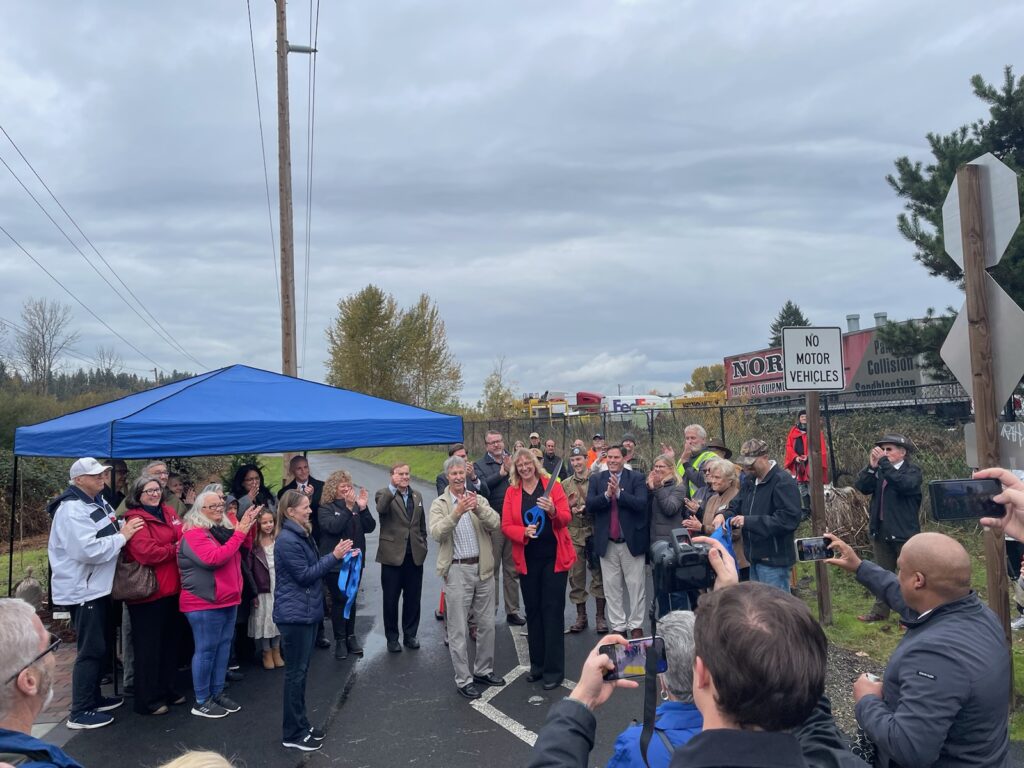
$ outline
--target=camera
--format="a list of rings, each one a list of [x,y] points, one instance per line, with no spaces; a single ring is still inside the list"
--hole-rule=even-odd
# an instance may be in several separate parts
[[[657,592],[681,592],[711,588],[715,579],[715,572],[710,563],[709,557],[710,547],[702,543],[692,543],[686,528],[672,529],[672,541],[656,541],[650,548],[654,587]]]

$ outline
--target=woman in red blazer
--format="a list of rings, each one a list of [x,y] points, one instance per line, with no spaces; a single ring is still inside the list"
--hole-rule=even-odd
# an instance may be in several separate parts
[[[571,515],[565,493],[555,478],[544,478],[540,460],[530,450],[520,449],[514,452],[502,513],[502,532],[512,543],[512,554],[518,572],[526,613],[530,662],[530,670],[527,680],[533,682],[543,678],[543,689],[551,690],[559,686],[564,678],[564,613],[568,571],[577,558],[568,531]],[[542,522],[527,523],[523,515],[536,506],[540,508]],[[542,498],[547,484],[554,482],[549,498]]]
[[[127,604],[131,620],[134,657],[134,710],[141,714],[161,715],[168,713],[168,704],[183,704],[186,698],[174,690],[180,630],[183,623],[179,611],[180,575],[177,563],[177,545],[182,533],[182,524],[172,507],[161,502],[162,490],[157,478],[143,475],[132,484],[127,497],[125,519],[141,518],[145,524],[129,541],[125,548],[125,558],[136,561],[151,568],[156,576],[157,589],[150,597]]]

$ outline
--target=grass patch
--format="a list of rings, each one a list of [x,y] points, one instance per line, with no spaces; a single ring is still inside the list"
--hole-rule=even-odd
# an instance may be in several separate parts
[[[376,447],[374,448],[360,448],[347,452],[347,456],[387,467],[399,461],[408,463],[413,477],[424,482],[433,483],[442,469],[442,465],[447,458],[446,452],[420,447]]]
[[[47,572],[48,558],[47,549],[45,543],[41,547],[27,548],[14,552],[13,567],[13,583],[17,584],[26,574],[28,568],[33,567],[33,576],[42,586],[45,593],[47,589]],[[0,557],[0,596],[6,597],[8,593],[8,571],[10,560],[8,553],[8,544],[3,543],[3,553]]]
[[[261,454],[260,459],[263,469],[264,480],[267,487],[276,494],[283,486],[283,463],[281,454]]]

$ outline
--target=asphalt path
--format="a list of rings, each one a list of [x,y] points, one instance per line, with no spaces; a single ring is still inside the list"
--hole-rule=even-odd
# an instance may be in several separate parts
[[[377,531],[367,536],[366,568],[358,602],[357,632],[365,647],[365,657],[336,661],[331,651],[315,650],[307,683],[307,704],[310,720],[327,731],[322,750],[309,756],[280,746],[283,670],[267,671],[251,663],[243,665],[244,680],[230,686],[229,694],[243,706],[241,712],[215,721],[189,715],[190,703],[160,717],[132,713],[130,700],[116,712],[114,725],[93,731],[69,731],[61,724],[47,736],[87,767],[112,765],[155,766],[190,749],[210,749],[230,757],[237,765],[279,767],[312,766],[472,765],[485,760],[491,767],[524,765],[550,705],[567,694],[587,654],[601,639],[593,630],[593,600],[589,605],[591,626],[581,635],[565,635],[567,685],[549,693],[525,680],[527,662],[525,628],[506,624],[504,606],[500,606],[496,621],[495,674],[506,678],[506,687],[485,689],[485,698],[472,703],[458,695],[441,622],[433,618],[442,586],[435,569],[437,546],[432,540],[424,569],[419,650],[388,654],[381,621],[380,567],[376,564]],[[611,755],[616,735],[635,718],[642,717],[642,692],[618,690],[600,711],[597,739],[590,765],[604,764]],[[310,454],[311,474],[322,479],[338,468],[349,469],[356,485],[366,487],[371,497],[390,480],[386,468],[332,454]],[[413,481],[428,507],[436,495],[433,485]],[[182,672],[179,691],[191,693],[189,673]],[[567,627],[576,616],[567,599],[565,619]]]
[[[354,681],[345,700],[328,727],[323,749],[310,758],[309,765],[383,766],[396,765],[471,765],[486,761],[489,766],[521,766],[527,762],[534,736],[543,724],[550,705],[570,692],[568,687],[549,692],[526,681],[525,627],[506,625],[504,605],[499,608],[496,627],[495,674],[506,678],[506,687],[488,689],[483,700],[470,703],[457,693],[448,649],[443,642],[443,623],[433,618],[442,586],[435,567],[437,546],[432,540],[424,569],[419,650],[388,654],[381,622],[376,620],[365,644],[366,654],[355,666]],[[590,764],[604,764],[611,755],[616,735],[634,718],[642,717],[642,693],[620,689],[599,712],[598,738]],[[388,484],[389,472],[381,467],[331,455],[310,456],[311,467],[318,478],[342,466],[352,473],[354,482],[372,491]],[[593,631],[593,605],[591,601],[591,626],[582,634],[565,636],[568,677],[574,680],[587,654],[601,638]],[[361,603],[379,619],[381,601],[378,565],[369,563]],[[436,496],[434,486],[414,481],[413,487],[423,495],[426,508]],[[376,554],[377,532],[367,537],[368,560]],[[567,600],[566,627],[575,619],[575,610]]]

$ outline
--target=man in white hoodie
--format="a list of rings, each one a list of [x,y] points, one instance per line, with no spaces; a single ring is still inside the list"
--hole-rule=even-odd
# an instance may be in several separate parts
[[[46,507],[52,518],[48,549],[49,562],[52,572],[51,587],[54,604],[70,608],[77,637],[77,655],[72,676],[72,705],[67,727],[73,729],[91,729],[109,725],[114,719],[107,712],[123,705],[123,697],[103,697],[100,687],[102,664],[107,652],[105,630],[118,554],[128,541],[144,524],[138,517],[121,527],[114,511],[102,495],[104,484],[103,473],[110,468],[89,457],[77,460],[70,468],[70,484],[67,490]]]

